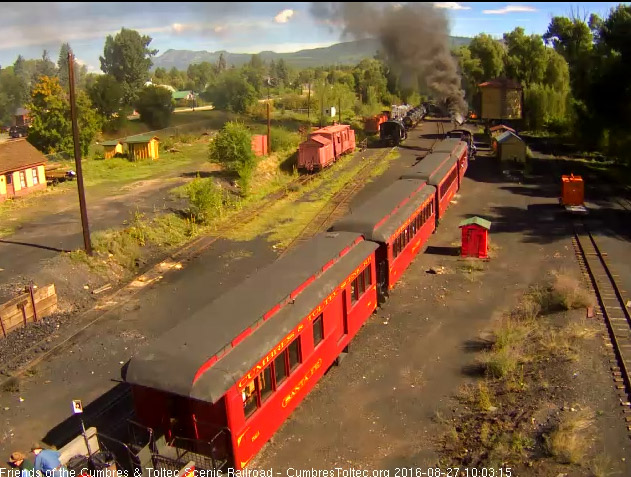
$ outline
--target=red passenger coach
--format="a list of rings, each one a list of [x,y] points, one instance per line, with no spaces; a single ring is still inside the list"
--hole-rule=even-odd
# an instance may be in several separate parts
[[[459,163],[454,157],[444,153],[433,153],[427,156],[401,176],[401,179],[414,179],[427,181],[427,184],[436,187],[436,225],[443,216],[453,197],[459,189]]]
[[[467,143],[455,138],[451,138],[442,141],[435,147],[433,148],[432,152],[437,153],[449,153],[450,155],[458,160],[459,168],[459,182],[461,182],[468,167],[468,150]]]
[[[346,348],[352,338],[376,307],[375,243],[365,241],[358,233],[337,232],[320,235],[254,275],[168,332],[131,360],[124,377],[132,386],[137,420],[177,450],[187,443],[212,455],[214,462],[230,462],[238,469],[244,468]]]
[[[330,230],[356,232],[361,233],[365,239],[379,243],[379,248],[376,253],[379,290],[382,295],[392,288],[435,229],[434,210],[434,197],[437,190],[433,187],[426,185],[425,181],[407,179],[397,181],[354,210],[348,215],[334,224]]]

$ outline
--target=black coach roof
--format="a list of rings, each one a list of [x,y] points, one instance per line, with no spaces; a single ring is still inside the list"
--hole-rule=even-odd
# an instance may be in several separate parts
[[[130,383],[157,388],[186,395],[198,370],[205,362],[231,348],[231,342],[245,331],[261,322],[267,313],[281,303],[287,303],[291,294],[308,280],[322,273],[323,267],[333,260],[343,260],[339,256],[344,249],[353,249],[354,243],[362,238],[356,233],[319,234],[281,259],[262,269],[197,312],[158,338],[143,352],[131,359],[125,378]]]
[[[216,402],[223,395],[255,366],[286,336],[343,282],[378,246],[373,242],[363,241],[356,246],[338,262],[326,271],[306,288],[293,302],[285,307],[256,330],[197,380],[190,391],[191,397],[212,402]]]
[[[404,179],[396,181],[334,224],[330,230],[339,231],[351,231],[363,234],[366,239],[385,243],[396,231],[428,197],[432,196],[435,192],[434,188],[426,185],[425,181],[410,179]]]
[[[432,148],[432,152],[446,152],[451,153],[455,150],[458,145],[458,143],[463,142],[461,139],[455,138],[448,138],[439,142],[436,146]]]
[[[431,153],[426,156],[418,163],[408,169],[405,173],[401,175],[401,179],[414,179],[427,181],[432,174],[438,170],[441,166],[449,161],[452,163],[458,159],[452,157],[448,152],[440,152],[438,153]]]

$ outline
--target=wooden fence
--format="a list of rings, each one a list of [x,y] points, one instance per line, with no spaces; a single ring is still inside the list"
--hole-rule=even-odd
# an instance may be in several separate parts
[[[11,332],[25,326],[29,323],[38,321],[54,312],[57,307],[57,297],[54,284],[38,288],[32,287],[27,287],[23,293],[0,306],[0,326],[2,334],[0,337],[5,337]]]

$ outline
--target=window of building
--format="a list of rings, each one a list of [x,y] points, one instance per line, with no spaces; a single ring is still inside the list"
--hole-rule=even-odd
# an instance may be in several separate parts
[[[7,184],[12,184],[12,174],[7,174],[9,175],[6,175]]]
[[[33,185],[38,185],[39,181],[38,180],[38,176],[37,169],[33,167],[32,172]]]
[[[20,171],[19,173],[20,183],[22,188],[26,188],[27,186],[26,181],[26,177],[24,171]]]
[[[321,314],[313,321],[313,329],[314,349],[321,342],[322,342],[324,338],[323,315]]]
[[[292,370],[301,362],[300,352],[299,339],[295,339],[288,347],[289,361],[289,369]]]
[[[274,361],[275,381],[276,387],[285,380],[288,374],[286,359],[286,353],[284,350]]]

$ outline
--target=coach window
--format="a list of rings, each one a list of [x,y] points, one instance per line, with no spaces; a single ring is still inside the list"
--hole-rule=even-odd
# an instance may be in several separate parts
[[[324,337],[323,316],[321,313],[313,322],[313,332],[314,348],[317,347],[319,343],[323,341]]]
[[[288,347],[289,357],[289,369],[292,370],[301,362],[300,357],[300,352],[299,339],[295,339]]]
[[[351,305],[353,305],[357,300],[357,284],[355,280],[354,279],[351,283],[351,290],[350,294],[351,298]]]
[[[361,274],[357,276],[356,280],[358,285],[359,295],[360,296],[361,296],[365,293],[366,287],[364,282],[363,271]]]
[[[287,352],[283,351],[274,361],[275,382],[277,387],[285,380],[288,374],[287,368],[286,357]]]
[[[367,290],[371,285],[372,283],[371,280],[371,267],[369,266],[364,270],[363,275],[364,273],[364,282]]]
[[[261,403],[271,394],[272,390],[272,375],[271,366],[267,366],[259,376],[258,378],[259,382],[260,399]]]
[[[246,385],[242,392],[244,412],[246,418],[250,416],[257,408],[257,394],[254,380]]]

